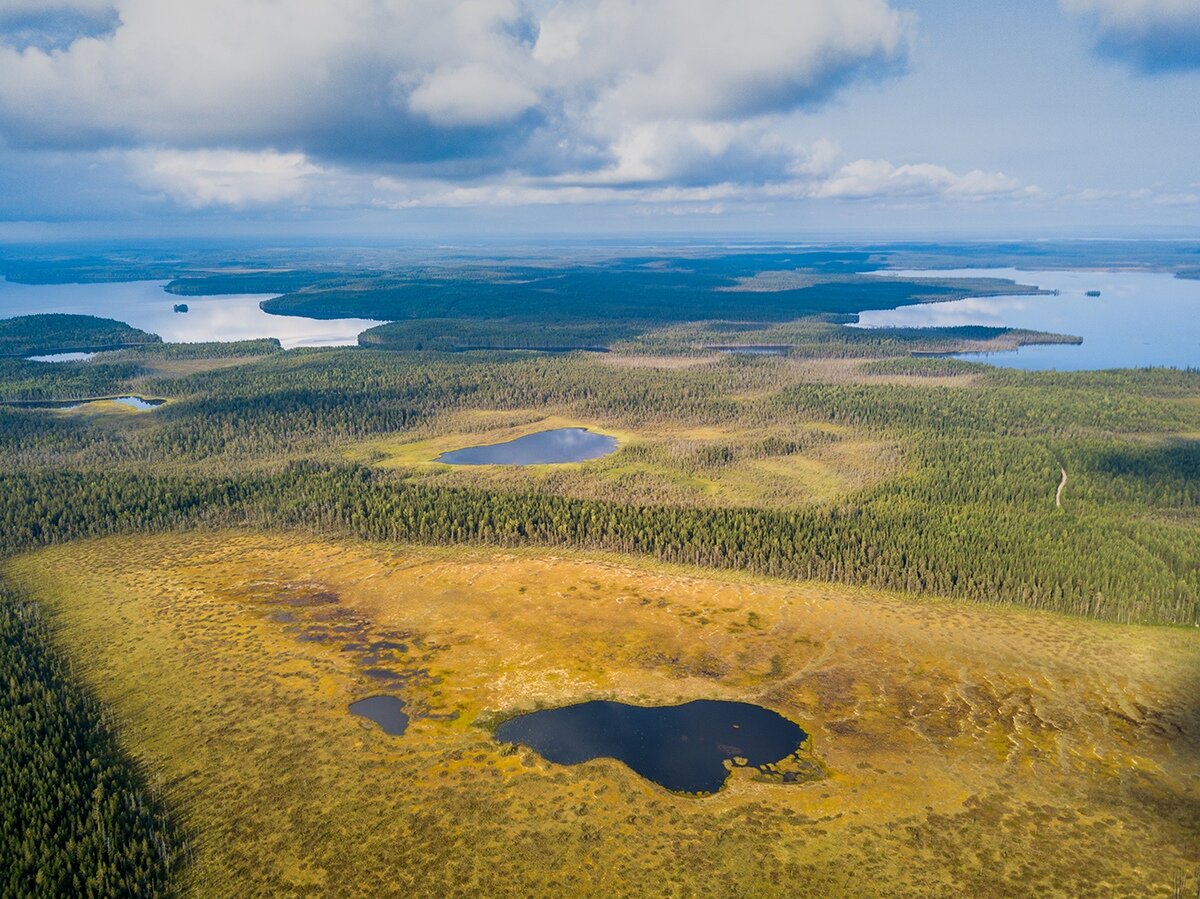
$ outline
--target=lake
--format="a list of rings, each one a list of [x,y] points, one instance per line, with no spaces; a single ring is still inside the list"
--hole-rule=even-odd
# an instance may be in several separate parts
[[[131,396],[99,397],[81,401],[28,401],[4,403],[6,405],[32,409],[49,409],[67,411],[77,410],[96,403],[110,402],[142,411],[154,409],[165,404],[167,400],[159,399],[147,399],[142,397],[129,395]]]
[[[1081,345],[1030,346],[1007,352],[959,354],[957,358],[1028,370],[1086,370],[1151,366],[1200,367],[1200,281],[1178,279],[1167,273],[1084,271],[1023,271],[1012,269],[964,269],[956,270],[885,273],[896,277],[1001,277],[1059,292],[1059,296],[990,297],[906,306],[896,309],[860,313],[860,327],[904,327],[981,325],[1023,328],[1077,335],[1084,339]],[[1088,291],[1100,291],[1100,297],[1087,296]]]
[[[0,279],[0,319],[42,313],[83,314],[115,319],[160,336],[166,342],[232,341],[268,337],[278,338],[284,347],[350,345],[356,344],[358,333],[381,323],[372,320],[346,319],[322,321],[292,316],[275,316],[262,311],[258,302],[273,295],[246,295],[180,298],[164,292],[165,281],[144,281],[96,284],[32,285],[17,284]],[[190,311],[184,313],[173,312],[173,306],[184,300]]]
[[[348,709],[352,714],[366,718],[379,725],[387,734],[398,736],[404,733],[408,724],[408,716],[403,710],[406,704],[396,697],[381,695],[365,698],[349,704]]]
[[[436,461],[456,465],[522,465],[555,464],[593,460],[610,454],[617,449],[617,439],[580,428],[562,428],[539,432],[502,443],[467,447],[440,455]]]
[[[781,761],[797,751],[808,736],[802,728],[777,713],[756,705],[739,702],[700,700],[676,706],[643,707],[610,701],[593,701],[521,715],[502,723],[495,731],[497,741],[525,745],[555,764],[573,765],[599,758],[616,758],[637,774],[674,792],[713,793],[721,789],[730,772],[725,763],[735,758],[744,759],[748,766],[760,767]]]

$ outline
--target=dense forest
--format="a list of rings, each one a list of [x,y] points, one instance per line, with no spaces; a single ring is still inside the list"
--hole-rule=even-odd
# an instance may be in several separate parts
[[[785,359],[728,357],[684,370],[627,369],[586,354],[384,352],[360,350],[309,350],[267,355],[252,364],[171,378],[134,378],[128,381],[172,402],[124,423],[12,406],[1,411],[4,455],[13,461],[0,496],[0,538],[11,548],[117,531],[231,524],[329,529],[392,541],[535,543],[645,553],[660,559],[1017,604],[1115,620],[1191,624],[1200,620],[1200,535],[1195,516],[1200,493],[1200,426],[1200,373],[1172,371],[1043,374],[1002,371],[946,359],[901,358],[867,363],[884,383],[819,382]],[[897,442],[905,462],[899,474],[831,503],[788,510],[661,504],[648,492],[640,503],[599,501],[586,486],[587,472],[565,473],[549,492],[531,480],[523,489],[452,486],[416,470],[382,471],[347,463],[340,449],[374,436],[437,432],[443,417],[471,410],[558,409],[636,429],[666,423],[727,427],[730,437],[623,449],[631,459],[654,458],[686,475],[751,457],[783,457],[807,448],[795,438],[799,426],[845,428]],[[80,365],[67,364],[20,383],[24,393],[74,392]],[[1060,467],[1072,473],[1065,509],[1052,503]],[[941,384],[946,375],[974,378],[971,386]],[[911,379],[888,384],[887,374]]]
[[[578,267],[557,271],[511,268],[477,277],[383,276],[364,282],[318,284],[262,302],[262,308],[270,313],[323,319],[352,317],[392,321],[415,319],[503,319],[555,326],[567,323],[640,323],[642,331],[670,322],[720,321],[779,322],[822,313],[853,314],[867,310],[993,294],[1038,294],[1037,288],[989,279],[956,282],[934,279],[908,280],[865,275],[781,273],[788,280],[767,290],[757,289],[754,283],[723,271],[708,273],[628,264],[618,267]]]
[[[6,357],[73,352],[92,352],[160,342],[160,338],[116,320],[86,315],[56,314],[37,314],[0,320],[0,357]]]
[[[69,667],[53,648],[51,630],[38,607],[8,589],[0,588],[0,772],[0,897],[58,897],[159,896],[168,892],[171,874],[184,857],[185,845],[180,832],[153,796],[148,793],[136,767],[120,750],[113,729],[100,705],[73,679]]]

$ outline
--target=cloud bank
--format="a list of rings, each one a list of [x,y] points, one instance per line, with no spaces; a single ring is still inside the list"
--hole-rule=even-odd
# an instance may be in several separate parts
[[[1065,10],[1086,20],[1093,30],[1097,52],[1106,57],[1123,61],[1138,70],[1149,74],[1189,69],[1200,69],[1200,3],[1195,0],[1060,0]]]
[[[778,198],[952,200],[1021,196],[1028,189],[1000,173],[956,173],[935,164],[845,159],[830,141],[802,145],[780,138],[780,124],[821,106],[850,84],[894,76],[905,68],[916,18],[882,0],[453,0],[0,0],[0,148],[17,155],[69,154],[185,209],[281,205],[334,207],[628,202],[695,203]]]

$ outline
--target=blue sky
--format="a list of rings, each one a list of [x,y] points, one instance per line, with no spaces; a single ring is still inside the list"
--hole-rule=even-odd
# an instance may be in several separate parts
[[[0,0],[0,238],[222,233],[388,235],[655,233],[914,236],[1196,235],[1200,219],[1200,0],[1010,0],[1004,3],[870,0],[373,0]]]

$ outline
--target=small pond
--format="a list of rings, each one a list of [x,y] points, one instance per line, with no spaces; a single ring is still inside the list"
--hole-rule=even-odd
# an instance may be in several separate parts
[[[610,701],[594,701],[522,715],[502,723],[494,734],[498,741],[526,745],[553,763],[571,765],[599,758],[614,758],[626,764],[637,774],[675,792],[712,793],[719,791],[730,773],[724,762],[740,757],[754,768],[781,761],[798,750],[808,736],[800,726],[769,709],[741,702],[700,700],[676,706],[643,707]]]
[[[503,443],[468,447],[442,454],[436,461],[457,465],[522,465],[555,464],[593,460],[610,454],[617,449],[617,439],[581,428],[562,428],[535,433]]]
[[[365,698],[351,703],[347,708],[352,714],[366,718],[376,723],[389,735],[401,735],[405,732],[409,718],[403,710],[406,704],[401,700],[393,696],[379,695]]]

